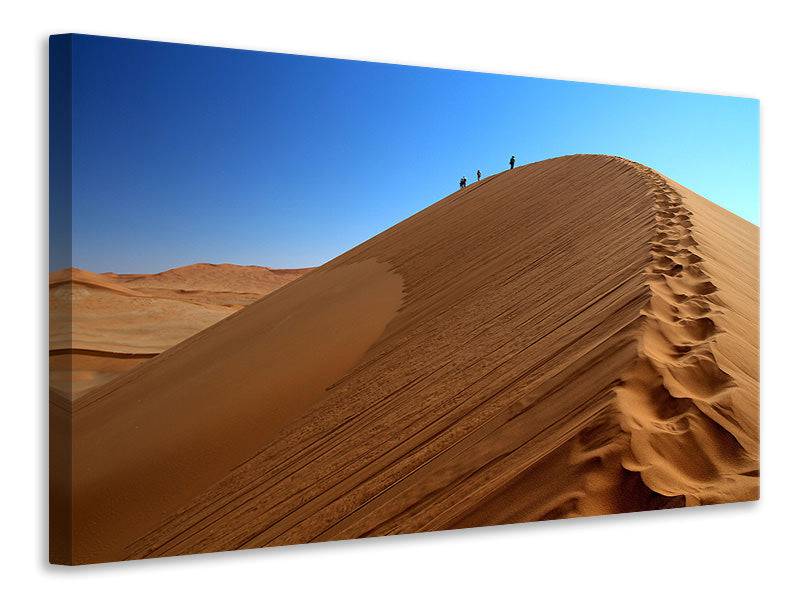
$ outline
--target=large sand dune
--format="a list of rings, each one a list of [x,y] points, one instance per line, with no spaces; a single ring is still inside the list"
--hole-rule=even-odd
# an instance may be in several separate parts
[[[76,268],[62,270],[50,274],[50,363],[51,385],[62,395],[73,398],[100,384],[111,380],[179,342],[206,328],[305,273],[308,269],[279,270],[256,266],[196,264],[156,274],[99,274]]]
[[[54,561],[80,563],[254,547],[754,499],[758,497],[758,229],[644,166],[611,156],[580,155],[539,162],[488,178],[452,195],[71,404],[53,397],[54,447],[71,456],[72,484],[54,482],[52,507],[55,530],[73,543],[53,546]],[[72,439],[56,434],[71,423]]]

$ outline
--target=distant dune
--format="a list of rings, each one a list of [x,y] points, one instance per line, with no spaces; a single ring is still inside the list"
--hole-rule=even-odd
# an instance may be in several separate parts
[[[308,269],[280,270],[254,266],[196,264],[155,274],[99,274],[75,268],[50,273],[50,315],[51,385],[65,397],[76,397],[95,386],[110,380],[218,321],[305,273]]]
[[[758,495],[758,229],[645,166],[613,156],[579,155],[542,161],[493,176],[453,194],[70,404],[53,396],[54,447],[71,456],[72,484],[55,481],[51,503],[56,532],[73,543],[53,547],[54,561],[82,563],[373,536],[755,499]],[[157,289],[173,289],[166,274]],[[72,439],[57,436],[71,424]]]

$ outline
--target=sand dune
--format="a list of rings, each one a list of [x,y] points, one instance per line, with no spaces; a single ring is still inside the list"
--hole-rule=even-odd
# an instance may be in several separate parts
[[[72,457],[72,485],[54,485],[54,520],[73,545],[54,549],[54,561],[80,563],[202,552],[754,499],[758,497],[758,229],[644,166],[616,157],[581,155],[543,161],[494,176],[450,196],[71,404],[55,396],[51,405],[59,423],[71,422],[73,437],[54,440]]]
[[[251,266],[196,264],[156,274],[123,275],[112,273],[99,274],[75,268],[55,272],[50,274],[50,312],[51,386],[67,397],[76,397],[96,386],[111,380],[179,342],[206,328],[303,274],[308,269],[280,270]]]

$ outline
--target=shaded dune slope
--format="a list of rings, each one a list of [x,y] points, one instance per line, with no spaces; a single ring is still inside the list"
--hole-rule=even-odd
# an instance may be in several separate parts
[[[74,562],[149,557],[753,499],[758,495],[757,229],[645,167],[616,157],[581,155],[543,161],[490,177],[433,205],[111,384],[88,394],[74,413],[75,485]],[[99,477],[97,453],[130,440],[156,457],[172,443],[131,428],[130,407],[151,404],[154,421],[167,413],[183,431],[204,428],[180,422],[192,403],[175,406],[175,395],[184,382],[166,377],[174,365],[220,378],[230,367],[222,340],[225,323],[239,322],[244,333],[281,298],[300,302],[302,283],[366,264],[390,272],[403,287],[384,292],[398,303],[387,302],[367,345],[328,376],[325,388],[306,393],[301,385],[279,400],[268,378],[251,382],[249,401],[236,389],[194,389],[204,404],[224,403],[226,414],[264,415],[288,401],[295,409],[277,425],[256,427],[244,445],[238,440],[210,475],[198,466],[190,490],[173,483],[128,499],[116,459],[106,461]],[[187,434],[181,465],[207,461],[206,434]],[[314,333],[327,336],[327,326],[353,327],[376,310],[369,306],[340,324],[337,315]],[[253,369],[269,362],[270,343],[267,339],[246,352]],[[290,349],[292,364],[306,364],[314,346]],[[110,417],[119,422],[112,436],[94,426]],[[168,459],[146,468],[177,473]],[[330,344],[328,359],[335,358],[343,347]]]

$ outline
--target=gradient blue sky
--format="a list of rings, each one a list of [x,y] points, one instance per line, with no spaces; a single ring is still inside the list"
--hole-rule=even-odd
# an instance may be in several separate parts
[[[754,223],[759,222],[759,106],[756,100],[622,87],[87,36],[74,36],[72,45],[73,133],[73,264],[93,271],[154,272],[194,262],[226,262],[284,267],[317,266],[455,190],[462,174],[472,180],[477,167],[486,175],[505,169],[511,153],[523,164],[565,154],[594,153],[622,155],[652,167]]]

